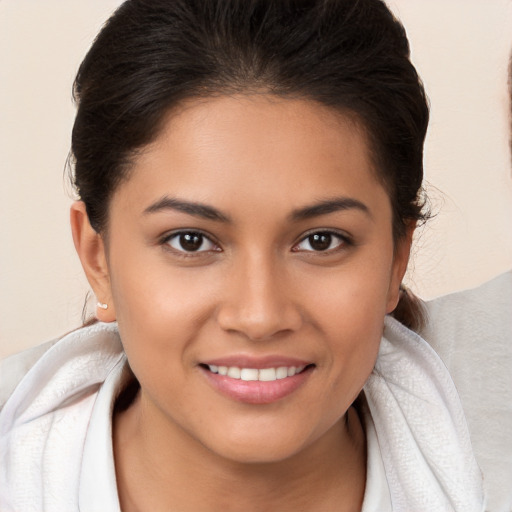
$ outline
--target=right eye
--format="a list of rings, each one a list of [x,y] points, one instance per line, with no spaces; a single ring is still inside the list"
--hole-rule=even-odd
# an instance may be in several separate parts
[[[302,252],[331,253],[338,251],[350,245],[349,239],[341,234],[330,231],[317,231],[311,233],[303,238],[293,249],[294,252]]]
[[[185,253],[197,253],[218,250],[218,246],[207,237],[207,236],[200,232],[190,231],[183,231],[170,235],[164,242],[177,251]]]

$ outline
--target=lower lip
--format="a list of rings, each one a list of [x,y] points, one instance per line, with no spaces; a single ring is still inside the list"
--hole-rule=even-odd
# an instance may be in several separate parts
[[[313,367],[308,367],[300,373],[293,376],[273,381],[244,381],[240,379],[235,379],[215,373],[201,367],[201,369],[208,381],[215,389],[231,399],[249,404],[269,404],[280,400],[288,396],[297,390],[309,377],[312,371]]]

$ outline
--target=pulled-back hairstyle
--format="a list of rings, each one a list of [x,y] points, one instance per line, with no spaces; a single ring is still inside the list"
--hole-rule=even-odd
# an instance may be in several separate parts
[[[85,204],[91,225],[98,233],[107,232],[109,202],[118,184],[129,176],[131,162],[140,150],[158,136],[169,110],[187,99],[227,94],[263,92],[281,97],[310,99],[356,118],[367,134],[376,174],[388,191],[393,211],[393,234],[396,242],[406,235],[407,226],[423,218],[421,197],[423,144],[428,122],[428,107],[423,88],[409,57],[409,46],[404,29],[381,0],[128,0],[120,6],[101,31],[80,67],[75,81],[74,92],[78,107],[72,138],[73,178],[78,195]],[[420,325],[421,313],[410,293],[402,293],[396,317],[414,329]]]

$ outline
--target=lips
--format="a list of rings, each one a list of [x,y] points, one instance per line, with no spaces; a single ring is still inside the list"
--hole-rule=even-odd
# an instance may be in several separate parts
[[[233,400],[249,404],[269,404],[285,398],[293,393],[306,382],[312,373],[314,365],[304,361],[279,359],[273,358],[267,359],[227,358],[224,359],[201,364],[200,367],[209,384],[218,392]]]

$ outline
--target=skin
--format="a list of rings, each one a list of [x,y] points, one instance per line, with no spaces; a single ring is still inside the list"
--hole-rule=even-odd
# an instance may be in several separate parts
[[[109,304],[108,310],[97,310],[101,321],[117,321],[128,359],[142,389],[129,409],[114,419],[114,446],[119,493],[123,510],[326,510],[360,510],[364,492],[366,459],[364,431],[352,405],[374,366],[382,333],[384,316],[395,308],[409,254],[411,234],[400,242],[393,241],[391,202],[375,172],[364,132],[353,119],[312,102],[257,95],[191,101],[170,115],[159,137],[136,158],[129,178],[116,189],[110,204],[108,234],[99,235],[91,228],[82,202],[72,206],[71,219],[76,248],[98,300]],[[199,363],[232,355],[258,356],[275,355],[298,358],[311,363],[305,381],[288,396],[268,404],[248,404],[226,396],[211,385]],[[185,252],[175,231],[199,231],[207,236],[198,252]],[[176,200],[214,207],[220,218],[205,218],[195,209],[176,207]],[[332,232],[328,250],[315,250],[310,234]],[[328,208],[310,208],[334,200]]]

